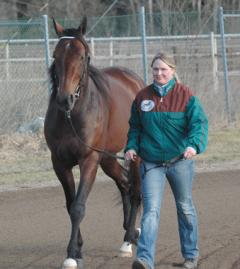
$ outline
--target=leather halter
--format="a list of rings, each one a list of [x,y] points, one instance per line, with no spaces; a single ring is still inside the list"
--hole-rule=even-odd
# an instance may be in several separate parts
[[[86,49],[85,52],[85,56],[84,61],[85,59],[83,66],[83,70],[77,86],[74,92],[74,96],[76,100],[79,99],[80,95],[81,89],[84,88],[85,84],[85,80],[87,76],[88,68],[90,60],[90,57]],[[86,48],[86,46],[79,38],[72,36],[63,36],[59,38],[59,41],[63,39],[76,39],[80,41],[83,45]],[[71,111],[67,111],[68,114]]]

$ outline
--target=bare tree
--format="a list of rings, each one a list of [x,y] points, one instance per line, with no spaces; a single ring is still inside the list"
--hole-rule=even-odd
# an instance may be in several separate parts
[[[101,16],[104,12],[113,2],[113,0],[97,0],[93,1],[85,0],[34,0],[0,0],[0,19],[27,19],[45,14],[64,20],[65,19],[75,19],[87,15],[89,18],[99,16]],[[123,15],[129,14],[133,15],[133,19],[134,29],[137,24],[137,14],[139,11],[141,6],[144,5],[146,9],[150,14],[150,24],[153,25],[153,19],[151,15],[157,12],[161,12],[162,16],[162,24],[165,29],[167,29],[168,21],[166,13],[174,11],[180,12],[193,11],[193,10],[198,11],[198,17],[199,25],[201,25],[202,21],[221,5],[225,10],[233,10],[240,9],[240,0],[215,0],[211,1],[205,0],[119,0],[107,15]],[[216,20],[213,24],[216,30]],[[153,32],[152,26],[150,31]],[[45,6],[45,9],[41,8]]]

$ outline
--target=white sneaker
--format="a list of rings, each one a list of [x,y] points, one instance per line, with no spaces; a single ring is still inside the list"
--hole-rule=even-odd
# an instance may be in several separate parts
[[[196,258],[191,258],[193,259],[187,258],[182,265],[183,268],[192,269],[197,268],[198,263],[198,259]]]

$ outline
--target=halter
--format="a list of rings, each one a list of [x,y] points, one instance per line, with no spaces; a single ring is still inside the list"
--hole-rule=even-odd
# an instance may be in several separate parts
[[[74,92],[74,96],[76,100],[78,100],[80,96],[81,89],[85,86],[84,83],[85,78],[87,74],[89,64],[90,60],[90,56],[88,54],[87,49],[85,52],[85,61],[83,65],[83,70],[81,76],[79,80],[79,82]],[[80,41],[84,46],[86,48],[85,44],[79,39],[77,37],[71,36],[63,36],[59,38],[59,41],[63,39],[76,39]],[[71,112],[70,111],[66,111],[67,115]]]
[[[59,38],[59,40],[64,39],[73,39],[77,37],[71,36],[63,36]]]

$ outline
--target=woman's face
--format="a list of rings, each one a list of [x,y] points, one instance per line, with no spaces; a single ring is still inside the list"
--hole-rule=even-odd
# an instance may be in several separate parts
[[[165,63],[161,60],[160,59],[156,59],[153,64],[152,67],[152,72],[154,81],[161,85],[163,85],[167,83],[172,79],[175,72],[175,69],[172,68]]]

